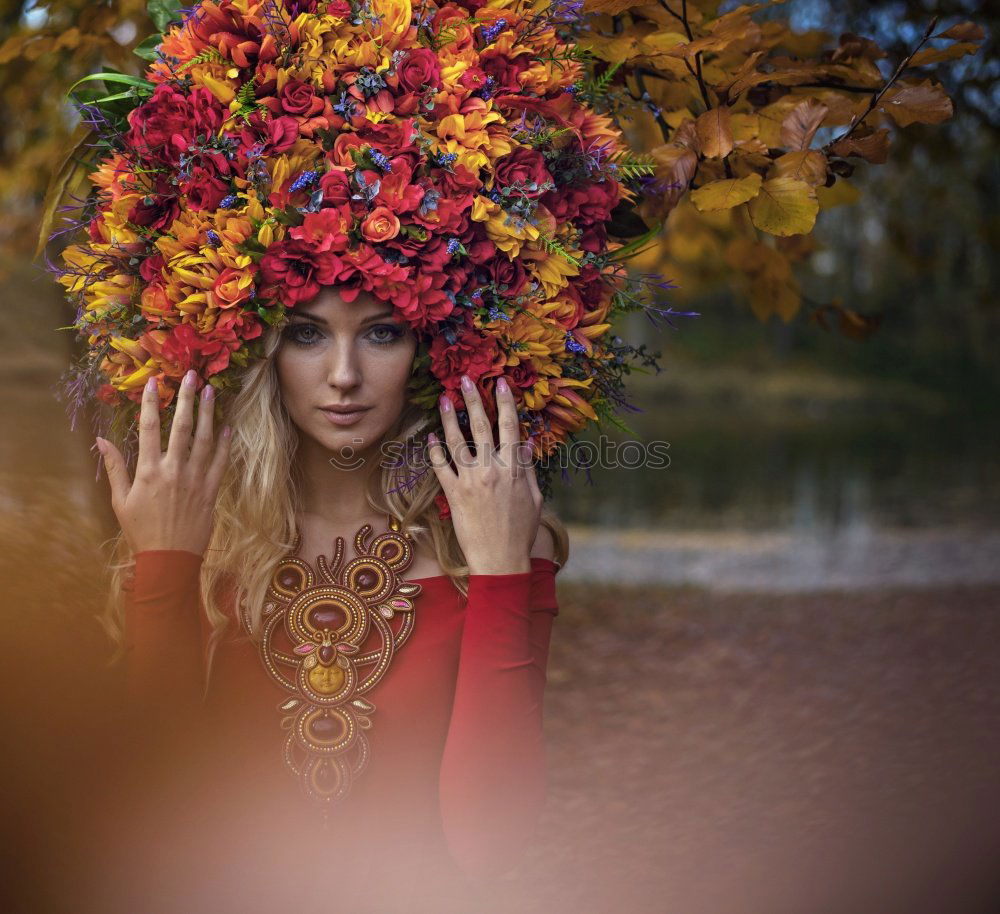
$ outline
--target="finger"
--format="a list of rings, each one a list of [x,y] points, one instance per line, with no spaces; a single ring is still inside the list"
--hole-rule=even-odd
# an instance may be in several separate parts
[[[453,403],[445,394],[439,398],[439,410],[448,450],[457,468],[471,465],[474,460],[472,453],[459,426]]]
[[[228,463],[231,445],[232,431],[230,425],[225,425],[220,433],[213,458],[205,477],[205,481],[210,502],[214,504]]]
[[[494,396],[497,404],[499,437],[498,458],[509,470],[513,478],[519,478],[522,470],[519,464],[520,427],[514,395],[505,379],[501,376],[497,379]]]
[[[161,426],[159,403],[158,382],[156,377],[152,376],[145,387],[140,407],[137,462],[136,473],[145,470],[155,469],[159,464],[162,457],[160,432]]]
[[[452,483],[457,480],[457,472],[449,465],[445,451],[444,446],[435,433],[429,432],[427,437],[428,443],[428,458],[447,497],[451,487]]]
[[[188,456],[191,444],[191,432],[193,425],[193,410],[194,388],[196,381],[196,374],[193,369],[186,373],[181,383],[173,418],[171,424],[166,457],[178,463],[184,461]]]
[[[131,483],[124,458],[116,446],[106,439],[97,437],[98,447],[101,452],[108,477],[111,491],[112,505],[116,508],[124,503],[131,488]]]
[[[521,445],[523,454],[522,469],[525,476],[534,502],[537,506],[544,500],[538,484],[536,470],[533,458],[533,449],[531,440],[530,439]]]
[[[475,385],[467,375],[462,375],[462,392],[476,449],[477,462],[483,463],[494,453],[494,442],[491,423],[487,416],[478,391]]]
[[[195,435],[189,459],[192,464],[197,467],[203,466],[212,452],[214,421],[214,407],[215,403],[214,390],[211,384],[206,383],[201,391]]]

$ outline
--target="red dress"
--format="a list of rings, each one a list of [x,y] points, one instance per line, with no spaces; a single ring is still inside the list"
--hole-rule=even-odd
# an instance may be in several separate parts
[[[188,759],[193,776],[182,792],[204,812],[204,821],[226,833],[212,845],[254,836],[252,849],[282,868],[335,867],[341,887],[371,885],[381,871],[396,872],[398,883],[435,871],[447,878],[474,879],[502,874],[518,863],[533,834],[546,796],[546,761],[541,720],[551,628],[558,611],[554,561],[532,557],[530,573],[470,575],[467,600],[445,575],[405,579],[423,588],[414,599],[414,629],[381,681],[365,696],[376,706],[368,732],[372,758],[345,798],[332,809],[326,829],[281,756],[284,740],[278,704],[289,695],[267,675],[257,648],[236,620],[231,597],[226,604],[231,619],[225,638],[216,648],[207,689],[204,685],[205,652],[210,627],[201,602],[198,578],[203,556],[184,550],[154,550],[137,553],[134,577],[125,583],[126,678],[133,705],[165,720],[177,711],[196,711],[198,729]]]

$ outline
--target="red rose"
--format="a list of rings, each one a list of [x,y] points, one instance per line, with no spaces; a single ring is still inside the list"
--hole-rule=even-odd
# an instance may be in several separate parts
[[[512,260],[502,254],[486,264],[488,276],[488,281],[494,283],[498,292],[505,297],[517,297],[527,281],[527,273],[520,259]]]
[[[607,231],[605,226],[601,223],[597,223],[582,233],[579,243],[580,248],[585,251],[596,254],[601,252],[607,244]]]
[[[437,90],[441,88],[441,73],[438,55],[428,47],[409,51],[406,57],[396,65],[396,74],[400,89],[406,92],[420,92],[426,88]]]
[[[519,74],[527,70],[532,63],[528,54],[520,54],[511,61],[504,53],[496,52],[488,52],[480,58],[480,63],[486,74],[494,79],[493,94],[521,93],[521,85],[518,78]]]
[[[197,211],[207,210],[212,211],[216,210],[220,202],[229,192],[228,185],[223,182],[213,173],[202,167],[195,167],[190,171],[190,176],[184,183],[183,188],[187,195],[188,210]]]
[[[522,390],[528,390],[536,383],[538,376],[530,360],[525,359],[521,361],[512,369],[508,373],[507,377],[512,385]]]
[[[322,175],[319,182],[319,187],[323,190],[325,203],[338,205],[348,203],[351,197],[352,191],[350,184],[349,171],[345,168],[333,167]]]
[[[167,231],[180,213],[180,207],[178,197],[166,182],[158,181],[156,191],[140,199],[131,210],[128,216],[128,220],[138,226],[146,227],[158,231]]]
[[[498,159],[495,166],[495,186],[499,188],[516,186],[518,192],[530,197],[539,197],[554,183],[544,161],[542,154],[533,148],[519,147],[512,152]]]
[[[314,116],[323,110],[323,101],[317,97],[313,85],[297,80],[290,80],[282,89],[279,100],[282,111],[289,115],[306,118]]]

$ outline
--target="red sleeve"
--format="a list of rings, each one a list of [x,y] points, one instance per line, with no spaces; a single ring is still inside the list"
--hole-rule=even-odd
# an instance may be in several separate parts
[[[128,699],[134,708],[155,713],[174,711],[193,706],[200,697],[202,684],[200,571],[203,560],[202,555],[186,550],[149,550],[136,553],[134,574],[122,585],[125,596],[125,674]]]
[[[470,575],[454,703],[442,761],[439,784],[441,811],[447,844],[456,862],[472,877],[500,875],[517,864],[527,843],[532,839],[547,794],[547,770],[543,731],[543,700],[551,627],[558,610],[554,579],[557,565],[548,559],[533,557],[531,572],[503,575]]]

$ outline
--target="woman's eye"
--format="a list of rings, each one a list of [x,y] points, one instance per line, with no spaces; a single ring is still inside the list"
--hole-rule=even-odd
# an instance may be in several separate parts
[[[394,342],[402,336],[404,332],[400,327],[388,324],[374,326],[370,332],[372,341],[378,344],[389,344]]]
[[[301,345],[310,345],[315,342],[315,338],[307,335],[304,339],[301,332],[306,331],[316,331],[315,325],[304,323],[298,323],[289,326],[286,331],[289,338],[295,343]]]

